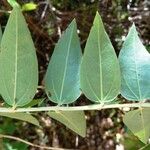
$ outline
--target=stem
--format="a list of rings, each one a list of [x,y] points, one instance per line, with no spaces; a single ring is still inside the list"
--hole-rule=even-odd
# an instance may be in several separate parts
[[[101,104],[97,104],[82,106],[67,107],[59,106],[42,107],[24,108],[16,108],[15,110],[12,108],[6,108],[0,107],[0,112],[7,112],[5,113],[12,112],[34,112],[49,111],[73,111],[88,110],[100,110],[105,109],[120,108],[125,108],[127,107],[132,108],[145,107],[149,107],[150,109],[150,103],[130,103],[128,104],[107,104],[109,105]]]
[[[12,11],[0,10],[0,13],[6,13],[10,14],[11,12]]]
[[[43,146],[35,144],[32,143],[24,140],[20,138],[8,135],[0,134],[0,138],[5,138],[14,140],[24,143],[33,147],[36,147],[41,149],[50,150],[69,150],[69,149],[59,148],[44,146]],[[70,150],[71,150],[72,149],[70,149]]]

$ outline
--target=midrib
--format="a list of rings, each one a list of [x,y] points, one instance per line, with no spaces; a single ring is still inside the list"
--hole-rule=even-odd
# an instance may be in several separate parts
[[[59,100],[61,101],[62,100],[63,88],[66,74],[67,68],[67,66],[69,55],[71,43],[72,37],[71,39],[73,32],[74,28],[73,26],[72,31],[70,35],[70,38],[68,46],[67,54],[66,59],[64,71],[62,82],[61,89],[60,96]]]
[[[146,131],[145,126],[144,115],[141,107],[140,110],[140,111],[142,123],[142,127],[144,130],[143,129],[144,139],[146,139]]]
[[[16,29],[15,27],[16,31],[16,39],[15,37],[16,41],[15,46],[16,44],[15,51],[15,62],[14,75],[14,98],[13,96],[14,102],[14,106],[16,103],[16,97],[17,83],[17,66],[18,68],[17,63],[17,61],[18,57],[17,59],[18,55],[17,57],[18,47],[18,21],[17,10],[16,13],[16,19],[15,17],[16,21],[15,19],[16,23]]]
[[[134,56],[135,68],[137,81],[138,88],[139,94],[139,98],[141,101],[141,92],[139,80],[138,73],[137,63],[136,58],[135,50],[134,50]],[[134,41],[136,41],[135,36],[135,35],[136,34],[134,30],[133,42],[133,43],[134,43],[137,43],[135,42]],[[135,49],[136,45],[135,47],[135,44],[134,44],[134,48],[133,49]]]
[[[101,58],[102,60],[101,55],[101,50],[100,46],[101,48],[100,43],[100,29],[98,25],[98,45],[99,59],[99,68],[100,80],[100,84],[99,82],[100,88],[100,100],[103,100],[103,83],[102,79],[103,81],[102,77],[103,73],[102,72],[102,62]]]

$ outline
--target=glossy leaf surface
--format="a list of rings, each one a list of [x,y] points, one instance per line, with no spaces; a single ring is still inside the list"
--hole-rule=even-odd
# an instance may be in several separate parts
[[[131,130],[133,134],[137,136],[143,143],[147,144],[148,140],[150,136],[150,108],[142,108],[140,109],[131,111],[125,114],[124,118],[123,119],[124,122],[127,127]]]
[[[1,45],[0,66],[0,91],[2,96],[6,102],[7,103],[12,106],[15,107],[19,106],[23,106],[30,102],[34,96],[38,83],[38,68],[36,54],[33,42],[32,41],[31,36],[28,29],[24,18],[19,7],[14,7],[9,19],[2,38]]]
[[[51,101],[52,101],[60,105],[64,104],[68,104],[74,102],[80,95],[79,73],[79,69],[81,58],[81,51],[79,39],[77,33],[77,29],[75,20],[72,21],[72,22],[66,30],[58,42],[55,48],[48,67],[46,75],[45,80],[46,91]]]
[[[15,113],[4,113],[0,112],[0,116],[8,117],[14,119],[25,121],[34,125],[39,126],[40,126],[38,120],[30,114],[26,113],[17,113],[19,112]]]
[[[94,20],[93,26],[91,30],[87,41],[83,58],[81,65],[81,79],[80,77],[81,84],[81,88],[83,92],[90,100],[95,102],[100,103],[108,102],[114,100],[117,95],[118,95],[120,88],[120,73],[119,64],[114,49],[106,32],[104,28],[103,23],[100,16],[97,11],[97,13]]]
[[[122,96],[129,100],[135,101],[139,101],[147,99],[149,99],[150,97],[150,55],[143,45],[139,38],[134,24],[133,24],[127,36],[120,53],[119,56],[120,65],[121,69],[121,76],[122,80],[121,85],[121,92]]]
[[[54,119],[60,122],[73,131],[83,137],[85,137],[86,133],[86,123],[84,111],[58,111],[56,112],[48,112],[48,115]]]

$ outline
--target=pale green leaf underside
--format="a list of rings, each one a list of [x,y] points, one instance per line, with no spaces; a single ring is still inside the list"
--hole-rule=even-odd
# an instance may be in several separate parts
[[[136,110],[128,112],[129,113],[126,113],[123,119],[123,120],[127,127],[131,130],[133,134],[137,136],[142,142],[146,144],[147,143],[149,138],[150,138],[150,108],[142,108],[137,110]]]
[[[149,91],[150,85],[150,55],[141,42],[138,36],[138,34],[136,30],[135,25],[132,25],[131,29],[130,29],[122,48],[120,54],[119,53],[119,58],[121,70],[121,81],[122,79],[121,86],[121,93],[126,99],[134,101],[139,101],[143,100],[148,99],[150,98],[150,89]]]
[[[86,133],[86,121],[84,111],[58,111],[56,112],[48,112],[48,115],[54,119],[60,122],[73,131],[83,137],[85,137]]]
[[[5,101],[10,105],[14,107],[21,106],[23,106],[31,101],[35,94],[38,83],[38,68],[36,54],[33,42],[32,41],[31,36],[28,29],[24,18],[19,7],[14,7],[10,16],[6,27],[2,38],[1,44],[0,65],[0,92]]]
[[[0,27],[0,42],[1,44],[2,35],[1,24]]]
[[[106,32],[103,25],[100,15],[97,13],[94,20],[93,26],[90,32],[86,45],[84,54],[81,65],[81,75],[80,80],[81,84],[81,88],[84,94],[92,101],[100,103],[108,102],[114,100],[115,97],[119,94],[120,86],[120,75],[119,64],[114,49]]]
[[[38,120],[30,114],[26,113],[17,113],[19,112],[15,113],[4,113],[0,112],[0,116],[7,117],[14,119],[15,119],[27,122],[37,126],[40,126]]]
[[[17,6],[18,8],[19,4],[15,1],[17,0],[7,0],[7,1],[12,7],[16,7]]]
[[[79,39],[77,33],[77,29],[75,20],[72,21],[72,22],[66,30],[58,42],[55,48],[48,67],[45,79],[45,83],[46,91],[51,101],[52,101],[60,105],[64,104],[68,104],[73,102],[79,97],[81,92],[80,93],[79,74],[79,68],[81,60],[81,51]]]

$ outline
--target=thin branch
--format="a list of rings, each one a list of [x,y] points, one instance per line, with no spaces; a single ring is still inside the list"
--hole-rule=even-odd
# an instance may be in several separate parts
[[[39,148],[43,149],[52,150],[72,150],[70,149],[56,148],[52,147],[42,146],[35,144],[32,143],[24,140],[20,138],[8,135],[0,134],[0,138],[5,138],[15,140],[26,144],[30,146]]]
[[[0,10],[0,13],[6,13],[10,14],[11,12],[12,11]]]
[[[0,107],[0,112],[7,112],[5,113],[11,112],[9,113],[16,112],[34,112],[51,111],[71,111],[88,110],[100,110],[104,109],[121,108],[131,108],[146,107],[150,108],[150,103],[130,103],[126,104],[106,104],[108,105],[104,104],[97,104],[82,106],[67,107],[59,106],[42,107],[25,108],[16,108],[15,110],[12,108],[8,108]]]

